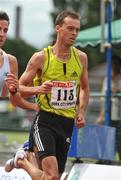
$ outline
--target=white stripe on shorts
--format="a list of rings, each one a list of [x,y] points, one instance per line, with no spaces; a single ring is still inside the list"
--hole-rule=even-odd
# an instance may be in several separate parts
[[[44,151],[44,148],[41,140],[39,134],[38,122],[39,116],[37,116],[37,118],[35,122],[34,129],[34,136],[36,144],[37,147],[39,151]]]

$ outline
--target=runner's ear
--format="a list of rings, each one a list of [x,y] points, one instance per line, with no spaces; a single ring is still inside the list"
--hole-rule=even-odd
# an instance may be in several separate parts
[[[56,25],[55,30],[57,32],[59,32],[60,28],[60,25]]]

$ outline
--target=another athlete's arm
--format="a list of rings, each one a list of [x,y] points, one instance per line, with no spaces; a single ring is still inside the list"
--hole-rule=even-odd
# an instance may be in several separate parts
[[[8,57],[10,68],[10,72],[11,72],[16,76],[18,76],[18,68],[17,59],[13,56],[9,54],[8,53]],[[8,96],[8,88],[5,82],[3,88],[2,96]],[[14,89],[13,90],[14,92]]]
[[[36,103],[32,103],[22,98],[20,93],[19,90],[18,74],[18,67],[17,60],[14,56],[10,55],[8,55],[9,59],[10,69],[10,73],[8,73],[7,77],[5,83],[6,81],[4,88],[8,91],[9,89],[10,95],[10,100],[13,106],[18,106],[25,109],[31,109],[37,111],[39,111],[38,105]]]

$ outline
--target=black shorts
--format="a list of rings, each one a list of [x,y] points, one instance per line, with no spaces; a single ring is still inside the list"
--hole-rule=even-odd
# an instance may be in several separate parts
[[[41,159],[48,156],[55,156],[57,159],[59,170],[60,174],[61,173],[63,172],[65,168],[65,164],[67,159],[67,155],[69,148],[72,134],[74,123],[74,119],[69,118],[58,115],[44,111],[40,111],[37,115],[31,129],[29,140],[30,147],[35,146],[33,145],[37,146],[39,158],[41,158]]]

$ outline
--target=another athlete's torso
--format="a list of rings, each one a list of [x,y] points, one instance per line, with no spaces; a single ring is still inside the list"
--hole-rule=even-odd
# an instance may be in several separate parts
[[[53,82],[53,86],[51,92],[51,94],[43,95],[38,96],[37,101],[41,109],[50,112],[67,117],[72,118],[76,117],[75,116],[76,106],[79,89],[80,79],[83,69],[83,67],[79,58],[78,53],[76,48],[71,48],[71,55],[70,59],[66,62],[64,62],[55,57],[52,51],[52,47],[50,46],[44,50],[46,58],[43,69],[42,73],[41,80],[42,83],[48,80],[52,81]],[[37,77],[35,80],[35,84],[39,86],[39,80]]]
[[[0,97],[2,94],[3,87],[4,85],[4,81],[8,72],[10,72],[10,68],[8,56],[4,51],[3,53],[3,64],[1,68],[0,69]]]

